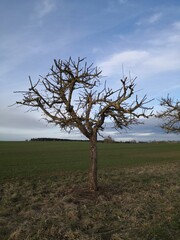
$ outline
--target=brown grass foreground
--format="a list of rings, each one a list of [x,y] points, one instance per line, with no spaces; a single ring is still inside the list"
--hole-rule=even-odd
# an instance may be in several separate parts
[[[91,239],[116,240],[175,240],[179,239],[180,233],[180,224],[179,163],[173,163],[142,167],[138,167],[121,169],[101,170],[99,174],[100,184],[100,188],[98,192],[94,193],[88,192],[86,186],[86,173],[67,173],[55,175],[47,178],[43,177],[29,179],[19,178],[2,182],[0,189],[0,239],[5,240],[36,240],[41,239],[53,240],[57,239],[68,240],[78,239],[83,240]]]

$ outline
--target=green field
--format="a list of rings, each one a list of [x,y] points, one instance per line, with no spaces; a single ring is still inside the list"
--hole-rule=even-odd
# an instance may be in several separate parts
[[[89,192],[87,187],[88,153],[89,146],[88,142],[0,142],[0,240],[97,240],[179,240],[180,230],[180,143],[145,143],[141,144],[111,143],[112,144],[98,143],[99,170],[98,174],[99,188],[98,192]]]
[[[0,179],[10,177],[22,177],[42,174],[53,174],[59,171],[74,171],[78,170],[83,171],[88,169],[89,159],[89,142],[0,142]],[[100,169],[108,167],[119,167],[138,166],[152,164],[171,162],[180,160],[180,143],[143,143],[139,144],[117,143],[110,144],[104,143],[98,143],[98,155],[99,167]]]

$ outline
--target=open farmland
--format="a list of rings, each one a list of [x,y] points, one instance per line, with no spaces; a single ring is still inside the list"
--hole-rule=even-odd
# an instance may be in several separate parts
[[[98,143],[99,165],[99,191],[95,193],[87,192],[88,142],[0,142],[0,239],[4,240],[9,239],[48,239],[52,240],[59,239],[94,239],[153,240],[170,240],[179,239],[180,217],[179,165],[180,155],[180,143],[117,144]]]
[[[50,175],[63,171],[83,171],[88,169],[89,159],[89,142],[45,142],[0,142],[0,179],[10,177],[26,177],[34,175]],[[150,164],[167,163],[180,160],[180,143],[144,143],[140,144],[116,143],[110,144],[98,143],[98,148],[99,168],[101,169],[109,167],[123,167],[140,166]]]

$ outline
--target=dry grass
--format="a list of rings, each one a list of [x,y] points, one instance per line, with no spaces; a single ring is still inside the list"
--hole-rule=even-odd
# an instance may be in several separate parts
[[[87,191],[86,184],[86,173],[69,173],[57,175],[48,178],[44,177],[29,179],[14,179],[2,182],[0,189],[0,239],[5,240],[36,240],[41,239],[56,240],[54,239],[71,240],[75,239],[84,240],[88,239],[119,240],[175,240],[179,239],[180,233],[180,216],[179,163],[170,163],[155,166],[139,167],[133,168],[104,170],[99,173],[100,185],[99,191],[94,193]]]

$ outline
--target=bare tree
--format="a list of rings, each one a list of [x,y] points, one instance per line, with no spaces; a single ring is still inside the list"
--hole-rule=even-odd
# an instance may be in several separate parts
[[[179,134],[180,132],[180,101],[176,100],[176,101],[168,95],[166,98],[161,98],[160,103],[160,104],[164,109],[156,115],[158,116],[156,117],[163,119],[164,121],[164,122],[161,127],[167,132],[171,132]]]
[[[137,124],[140,117],[145,118],[152,114],[148,112],[151,108],[146,107],[149,102],[146,95],[141,99],[139,100],[137,95],[134,94],[135,82],[134,84],[135,79],[124,78],[120,80],[120,88],[116,90],[107,87],[105,81],[103,87],[100,81],[102,79],[101,72],[97,67],[93,67],[93,64],[89,65],[85,62],[85,58],[74,61],[70,57],[67,61],[59,60],[58,61],[54,60],[54,66],[52,66],[50,73],[44,77],[40,76],[40,78],[34,85],[29,76],[30,88],[26,91],[18,91],[18,93],[22,93],[23,97],[22,101],[18,101],[17,104],[24,105],[36,110],[41,109],[48,123],[53,123],[57,125],[61,128],[70,131],[74,128],[78,128],[82,134],[88,138],[90,142],[90,158],[89,181],[89,186],[90,190],[96,191],[98,186],[97,183],[97,136],[104,128],[105,119],[108,118],[112,120],[115,128],[125,128],[132,124]]]
[[[106,137],[104,137],[104,143],[113,143],[114,141],[114,140],[110,135]]]

